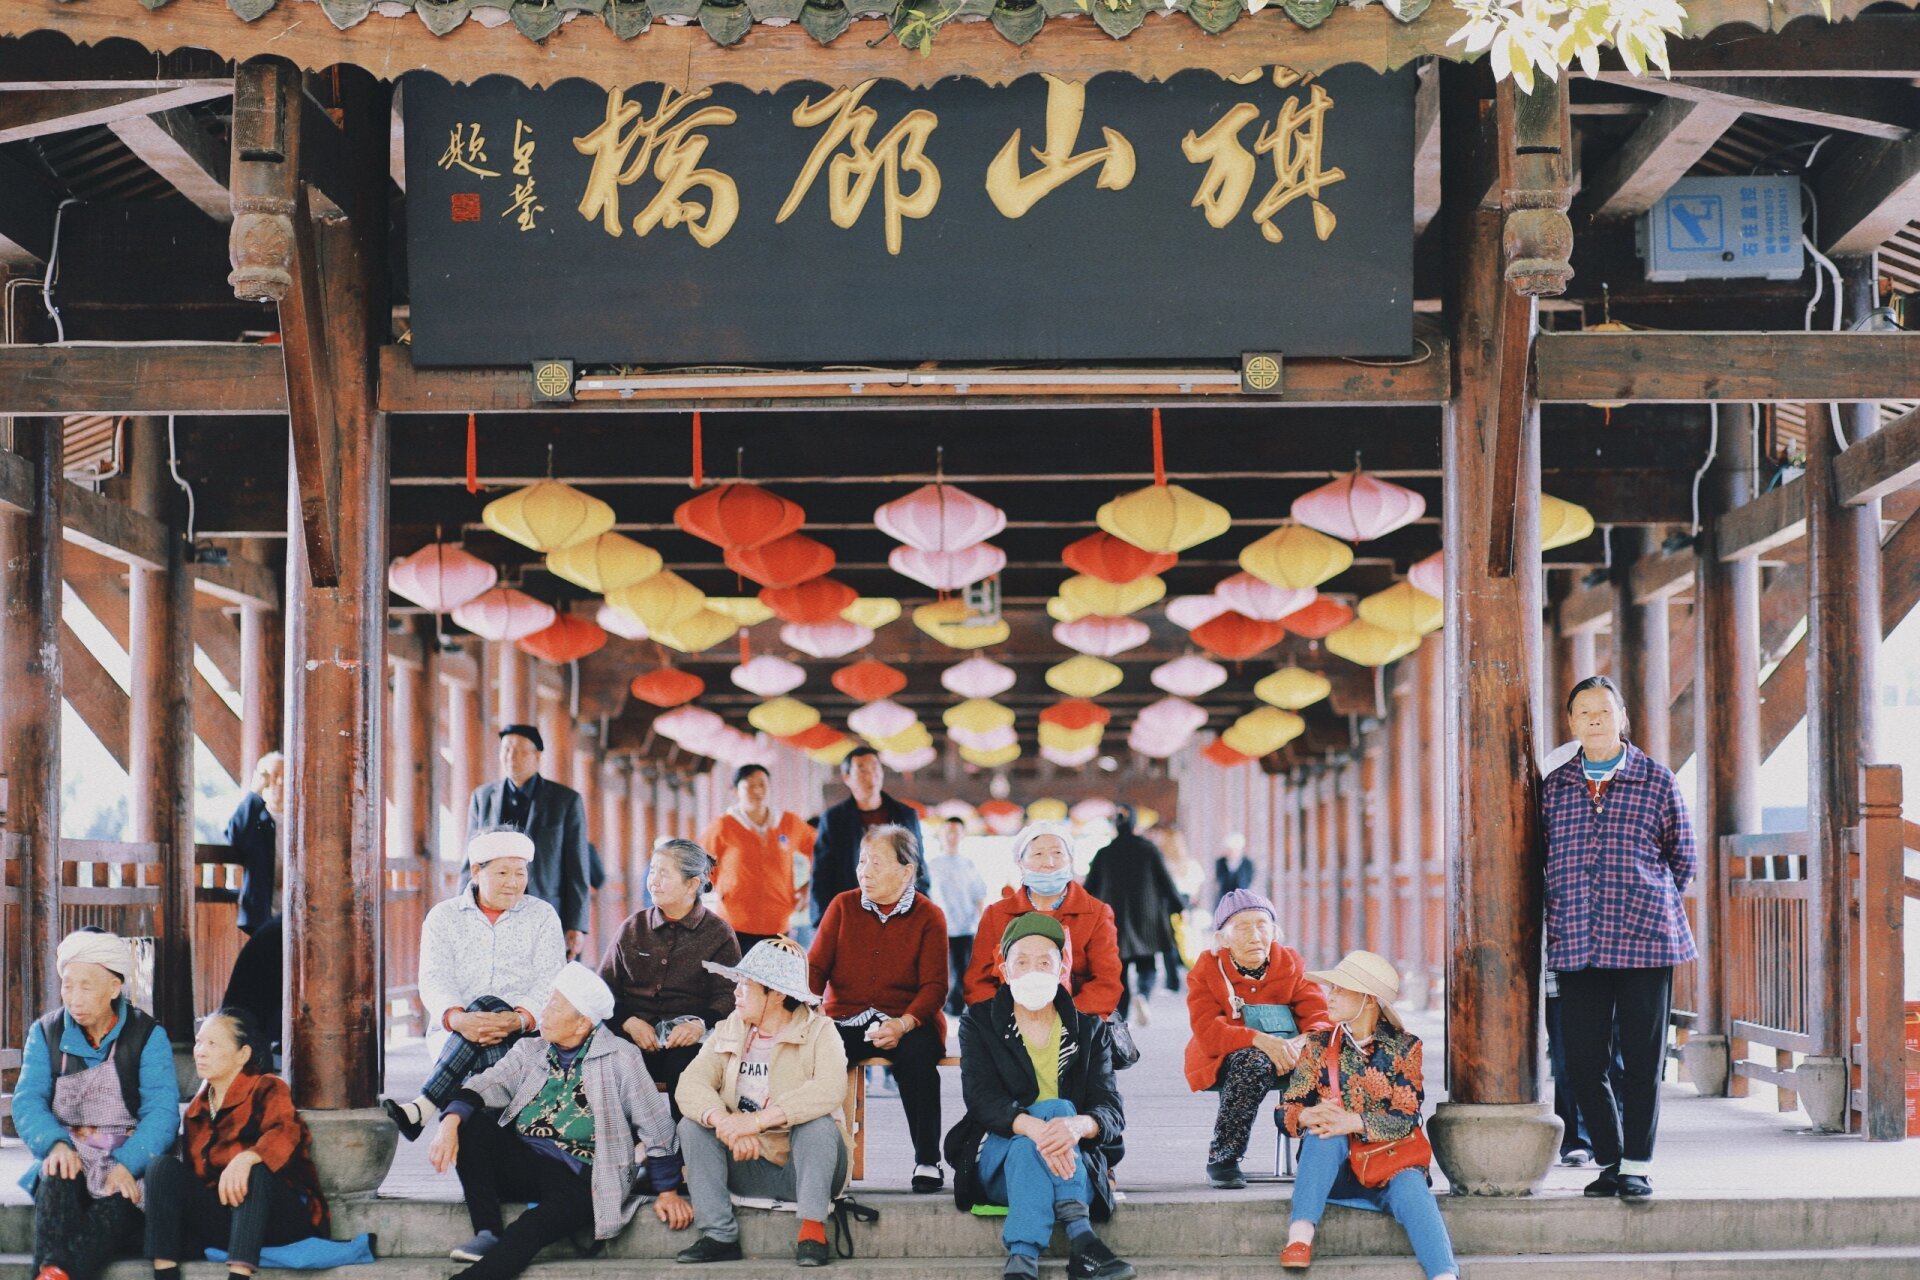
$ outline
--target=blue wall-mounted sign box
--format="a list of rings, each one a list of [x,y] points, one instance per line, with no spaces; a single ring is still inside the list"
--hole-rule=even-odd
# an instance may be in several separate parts
[[[1699,278],[1761,278],[1785,280],[1798,279],[1804,269],[1799,180],[1791,176],[1691,177],[1680,180],[1660,198],[1639,223],[1638,233],[1648,281],[1677,281]]]

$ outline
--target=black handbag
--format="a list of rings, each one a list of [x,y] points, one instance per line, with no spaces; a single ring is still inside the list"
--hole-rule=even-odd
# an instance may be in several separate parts
[[[1110,1035],[1112,1067],[1117,1071],[1132,1068],[1140,1059],[1140,1051],[1135,1042],[1128,1023],[1116,1013],[1107,1015],[1105,1022]]]

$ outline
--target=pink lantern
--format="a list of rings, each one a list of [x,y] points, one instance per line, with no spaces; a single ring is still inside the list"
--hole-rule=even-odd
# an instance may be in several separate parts
[[[951,552],[977,544],[999,533],[1006,525],[1005,511],[954,486],[943,483],[928,484],[879,507],[873,515],[878,529],[910,548],[933,553]]]
[[[1167,697],[1141,708],[1136,718],[1136,727],[1144,727],[1157,735],[1182,736],[1193,733],[1205,725],[1209,714],[1196,704],[1177,697]]]
[[[1150,637],[1150,631],[1146,624],[1132,618],[1113,618],[1094,615],[1069,623],[1057,623],[1051,631],[1055,640],[1070,649],[1096,657],[1109,658],[1145,643]]]
[[[843,657],[871,643],[875,633],[869,628],[842,620],[810,624],[786,624],[781,628],[780,637],[790,647],[819,659],[829,659]]]
[[[494,641],[516,641],[551,626],[558,616],[554,608],[516,589],[495,587],[452,611],[453,622],[474,634]]]
[[[957,745],[978,751],[988,752],[1000,750],[1018,741],[1018,731],[1014,726],[1008,725],[985,731],[948,727],[948,736]]]
[[[449,612],[474,600],[497,583],[498,573],[494,566],[473,555],[457,544],[435,542],[393,562],[387,579],[392,592],[414,604],[437,613]]]
[[[950,551],[932,551],[910,546],[895,548],[888,556],[889,566],[896,572],[935,591],[956,591],[1002,572],[1007,562],[1006,552],[991,544],[980,542]]]
[[[1011,836],[1016,834],[1025,823],[1024,808],[1007,801],[998,799],[988,801],[980,806],[978,811],[991,833],[998,836]]]
[[[847,718],[848,727],[863,737],[877,740],[890,738],[909,729],[917,720],[916,714],[910,709],[890,700],[883,699],[856,708]]]
[[[1077,824],[1083,824],[1110,820],[1117,814],[1117,806],[1110,800],[1099,797],[1084,799],[1072,806],[1069,813],[1070,819]]]
[[[1060,768],[1079,768],[1089,763],[1099,754],[1100,748],[1096,745],[1066,750],[1062,750],[1048,746],[1042,746],[1038,752],[1042,757]]]
[[[648,639],[649,635],[646,627],[636,618],[609,605],[602,604],[596,613],[595,620],[604,630],[628,640],[641,641]]]
[[[1416,589],[1436,598],[1444,599],[1445,591],[1444,562],[1444,551],[1438,551],[1413,564],[1408,570],[1407,579]]]
[[[698,739],[724,727],[724,722],[720,716],[710,710],[693,706],[683,706],[657,716],[652,723],[653,730],[670,741],[684,745],[691,739]]]
[[[944,688],[964,698],[993,699],[1013,686],[1017,678],[1013,670],[987,657],[977,655],[944,670],[939,677]]]
[[[977,816],[977,810],[965,801],[957,799],[949,799],[933,807],[930,817],[942,820],[953,818],[966,822]]]
[[[1426,512],[1425,500],[1419,493],[1357,469],[1297,498],[1290,507],[1293,520],[1331,536],[1355,543],[1374,539],[1417,520]]]
[[[1191,740],[1192,734],[1157,733],[1140,724],[1136,723],[1128,738],[1128,745],[1131,750],[1153,758],[1163,759],[1171,757],[1185,748]]]
[[[1271,585],[1249,573],[1239,572],[1225,579],[1216,586],[1214,595],[1234,611],[1260,621],[1277,621],[1313,602],[1319,593],[1313,588],[1293,589]]]
[[[701,752],[727,764],[764,763],[763,756],[767,754],[755,737],[731,727],[726,727],[705,744],[706,748]]]
[[[1191,654],[1160,664],[1149,673],[1149,679],[1157,687],[1178,697],[1187,698],[1199,697],[1224,683],[1228,676],[1226,669],[1219,664],[1199,655]]]
[[[1177,597],[1167,603],[1166,615],[1170,621],[1189,631],[1210,621],[1232,607],[1217,595]]]
[[[911,773],[930,766],[938,759],[938,750],[931,746],[925,746],[908,753],[881,752],[879,758],[885,767],[901,773]]]
[[[798,665],[777,655],[763,654],[753,657],[748,661],[733,668],[729,674],[730,681],[740,688],[764,698],[778,697],[790,692],[805,681],[805,670]]]

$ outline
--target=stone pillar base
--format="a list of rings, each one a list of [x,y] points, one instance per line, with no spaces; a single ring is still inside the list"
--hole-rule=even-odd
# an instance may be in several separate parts
[[[1695,1033],[1681,1047],[1681,1061],[1687,1079],[1693,1083],[1701,1097],[1725,1097],[1731,1071],[1729,1039],[1723,1035],[1707,1035]]]
[[[1795,1070],[1795,1089],[1804,1112],[1817,1130],[1823,1132],[1841,1132],[1845,1131],[1848,1088],[1848,1072],[1846,1063],[1842,1059],[1830,1057],[1807,1057]]]
[[[303,1110],[299,1113],[312,1134],[314,1159],[321,1190],[330,1201],[371,1197],[381,1185],[394,1160],[399,1134],[383,1110],[376,1108],[352,1110]]]
[[[1438,1162],[1456,1194],[1488,1196],[1525,1196],[1537,1190],[1557,1156],[1563,1124],[1548,1104],[1473,1104],[1442,1102],[1427,1125]]]

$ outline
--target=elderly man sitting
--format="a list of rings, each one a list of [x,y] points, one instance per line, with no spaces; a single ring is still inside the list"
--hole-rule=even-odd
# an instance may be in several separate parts
[[[96,929],[82,929],[62,941],[55,953],[63,1006],[38,1019],[28,1030],[12,1106],[16,1129],[36,1159],[20,1183],[34,1195],[33,1263],[37,1280],[95,1280],[115,1251],[137,1249],[142,1225],[140,1180],[151,1161],[172,1147],[178,1128],[180,1101],[169,1038],[151,1017],[133,1006],[124,989],[133,969],[132,949],[124,939]]]
[[[420,1095],[406,1104],[383,1098],[382,1105],[403,1136],[412,1142],[470,1076],[497,1063],[514,1043],[535,1028],[535,1011],[546,1001],[554,976],[566,961],[564,932],[554,907],[527,893],[529,863],[535,854],[532,840],[518,831],[500,830],[479,834],[467,845],[471,881],[457,895],[435,905],[422,924],[418,989],[429,1018],[428,1042],[438,1059]]]
[[[563,967],[538,1018],[539,1038],[525,1038],[455,1095],[442,1116],[429,1154],[436,1171],[456,1167],[476,1236],[450,1253],[455,1260],[473,1264],[458,1274],[461,1280],[506,1280],[523,1272],[541,1248],[590,1227],[596,1240],[610,1240],[624,1228],[644,1195],[653,1194],[655,1216],[675,1231],[692,1224],[693,1208],[680,1194],[681,1162],[668,1106],[648,1075],[640,1050],[600,1025],[614,1013],[614,995],[595,972],[576,962]],[[503,1227],[502,1201],[511,1198],[534,1203],[509,1227]]]

